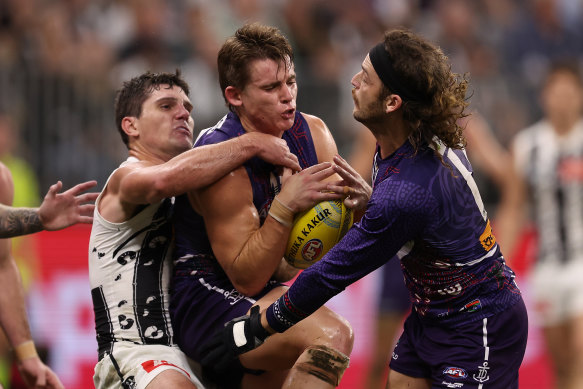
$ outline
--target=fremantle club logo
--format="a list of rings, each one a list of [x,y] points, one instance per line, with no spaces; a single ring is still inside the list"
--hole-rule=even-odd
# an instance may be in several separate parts
[[[478,375],[474,374],[473,379],[478,382],[483,383],[489,380],[490,378],[488,374],[488,369],[489,371],[490,367],[488,367],[488,362],[484,362],[482,366],[478,366]]]
[[[323,250],[323,243],[318,239],[312,239],[305,244],[302,250],[302,258],[307,261],[311,262],[317,259]]]

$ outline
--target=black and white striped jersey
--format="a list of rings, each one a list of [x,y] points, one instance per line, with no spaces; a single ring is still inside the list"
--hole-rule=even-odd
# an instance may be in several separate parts
[[[164,200],[157,204],[150,204],[129,220],[121,223],[112,223],[102,218],[96,206],[89,245],[89,270],[92,296],[95,314],[99,359],[112,350],[114,342],[126,341],[138,344],[155,344],[170,345],[174,343],[168,308],[169,302],[169,281],[171,266],[172,231],[171,218],[174,202],[172,198]],[[119,167],[138,160],[131,157]],[[100,201],[101,196],[97,199],[96,204]]]
[[[574,261],[583,261],[583,173],[583,121],[579,121],[569,133],[559,136],[547,121],[541,121],[520,132],[516,137],[513,144],[517,169],[527,182],[531,203],[532,217],[538,228],[539,246],[538,263],[566,263]]]

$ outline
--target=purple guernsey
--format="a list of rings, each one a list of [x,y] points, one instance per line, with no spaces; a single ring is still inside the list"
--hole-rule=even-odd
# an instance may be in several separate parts
[[[415,311],[424,322],[439,324],[459,325],[488,317],[505,310],[520,300],[520,293],[514,281],[514,273],[506,264],[491,229],[490,223],[471,173],[471,166],[463,151],[442,147],[439,151],[449,168],[443,165],[432,148],[422,146],[416,154],[408,141],[384,160],[377,154],[375,158],[373,192],[364,216],[322,260],[302,272],[289,290],[267,310],[267,319],[272,329],[281,332],[312,313],[347,286],[373,271],[392,258],[400,261]]]

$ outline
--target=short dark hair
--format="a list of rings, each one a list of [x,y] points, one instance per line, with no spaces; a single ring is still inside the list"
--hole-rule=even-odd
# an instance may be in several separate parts
[[[129,137],[123,130],[121,124],[124,117],[132,116],[139,118],[142,112],[142,106],[144,102],[153,91],[159,89],[160,85],[177,86],[181,88],[187,96],[189,93],[189,88],[188,84],[181,76],[180,70],[177,69],[175,73],[164,73],[166,72],[156,73],[148,72],[124,82],[122,88],[117,91],[114,104],[115,119],[117,128],[126,147],[129,147]]]
[[[217,62],[221,91],[230,110],[233,110],[225,97],[225,89],[229,86],[233,86],[241,90],[246,86],[249,81],[249,69],[248,65],[252,61],[260,59],[269,59],[291,65],[293,61],[293,51],[289,42],[277,28],[256,23],[247,24],[237,30],[234,35],[228,38],[222,46],[218,54]]]

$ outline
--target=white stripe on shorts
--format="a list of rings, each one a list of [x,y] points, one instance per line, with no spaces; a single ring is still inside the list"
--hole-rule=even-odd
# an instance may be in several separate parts
[[[484,368],[487,369],[487,368],[489,357],[488,335],[487,326],[487,318],[483,318],[483,334],[484,356]],[[480,382],[479,386],[478,384],[478,389],[483,389],[484,387],[484,382]]]

